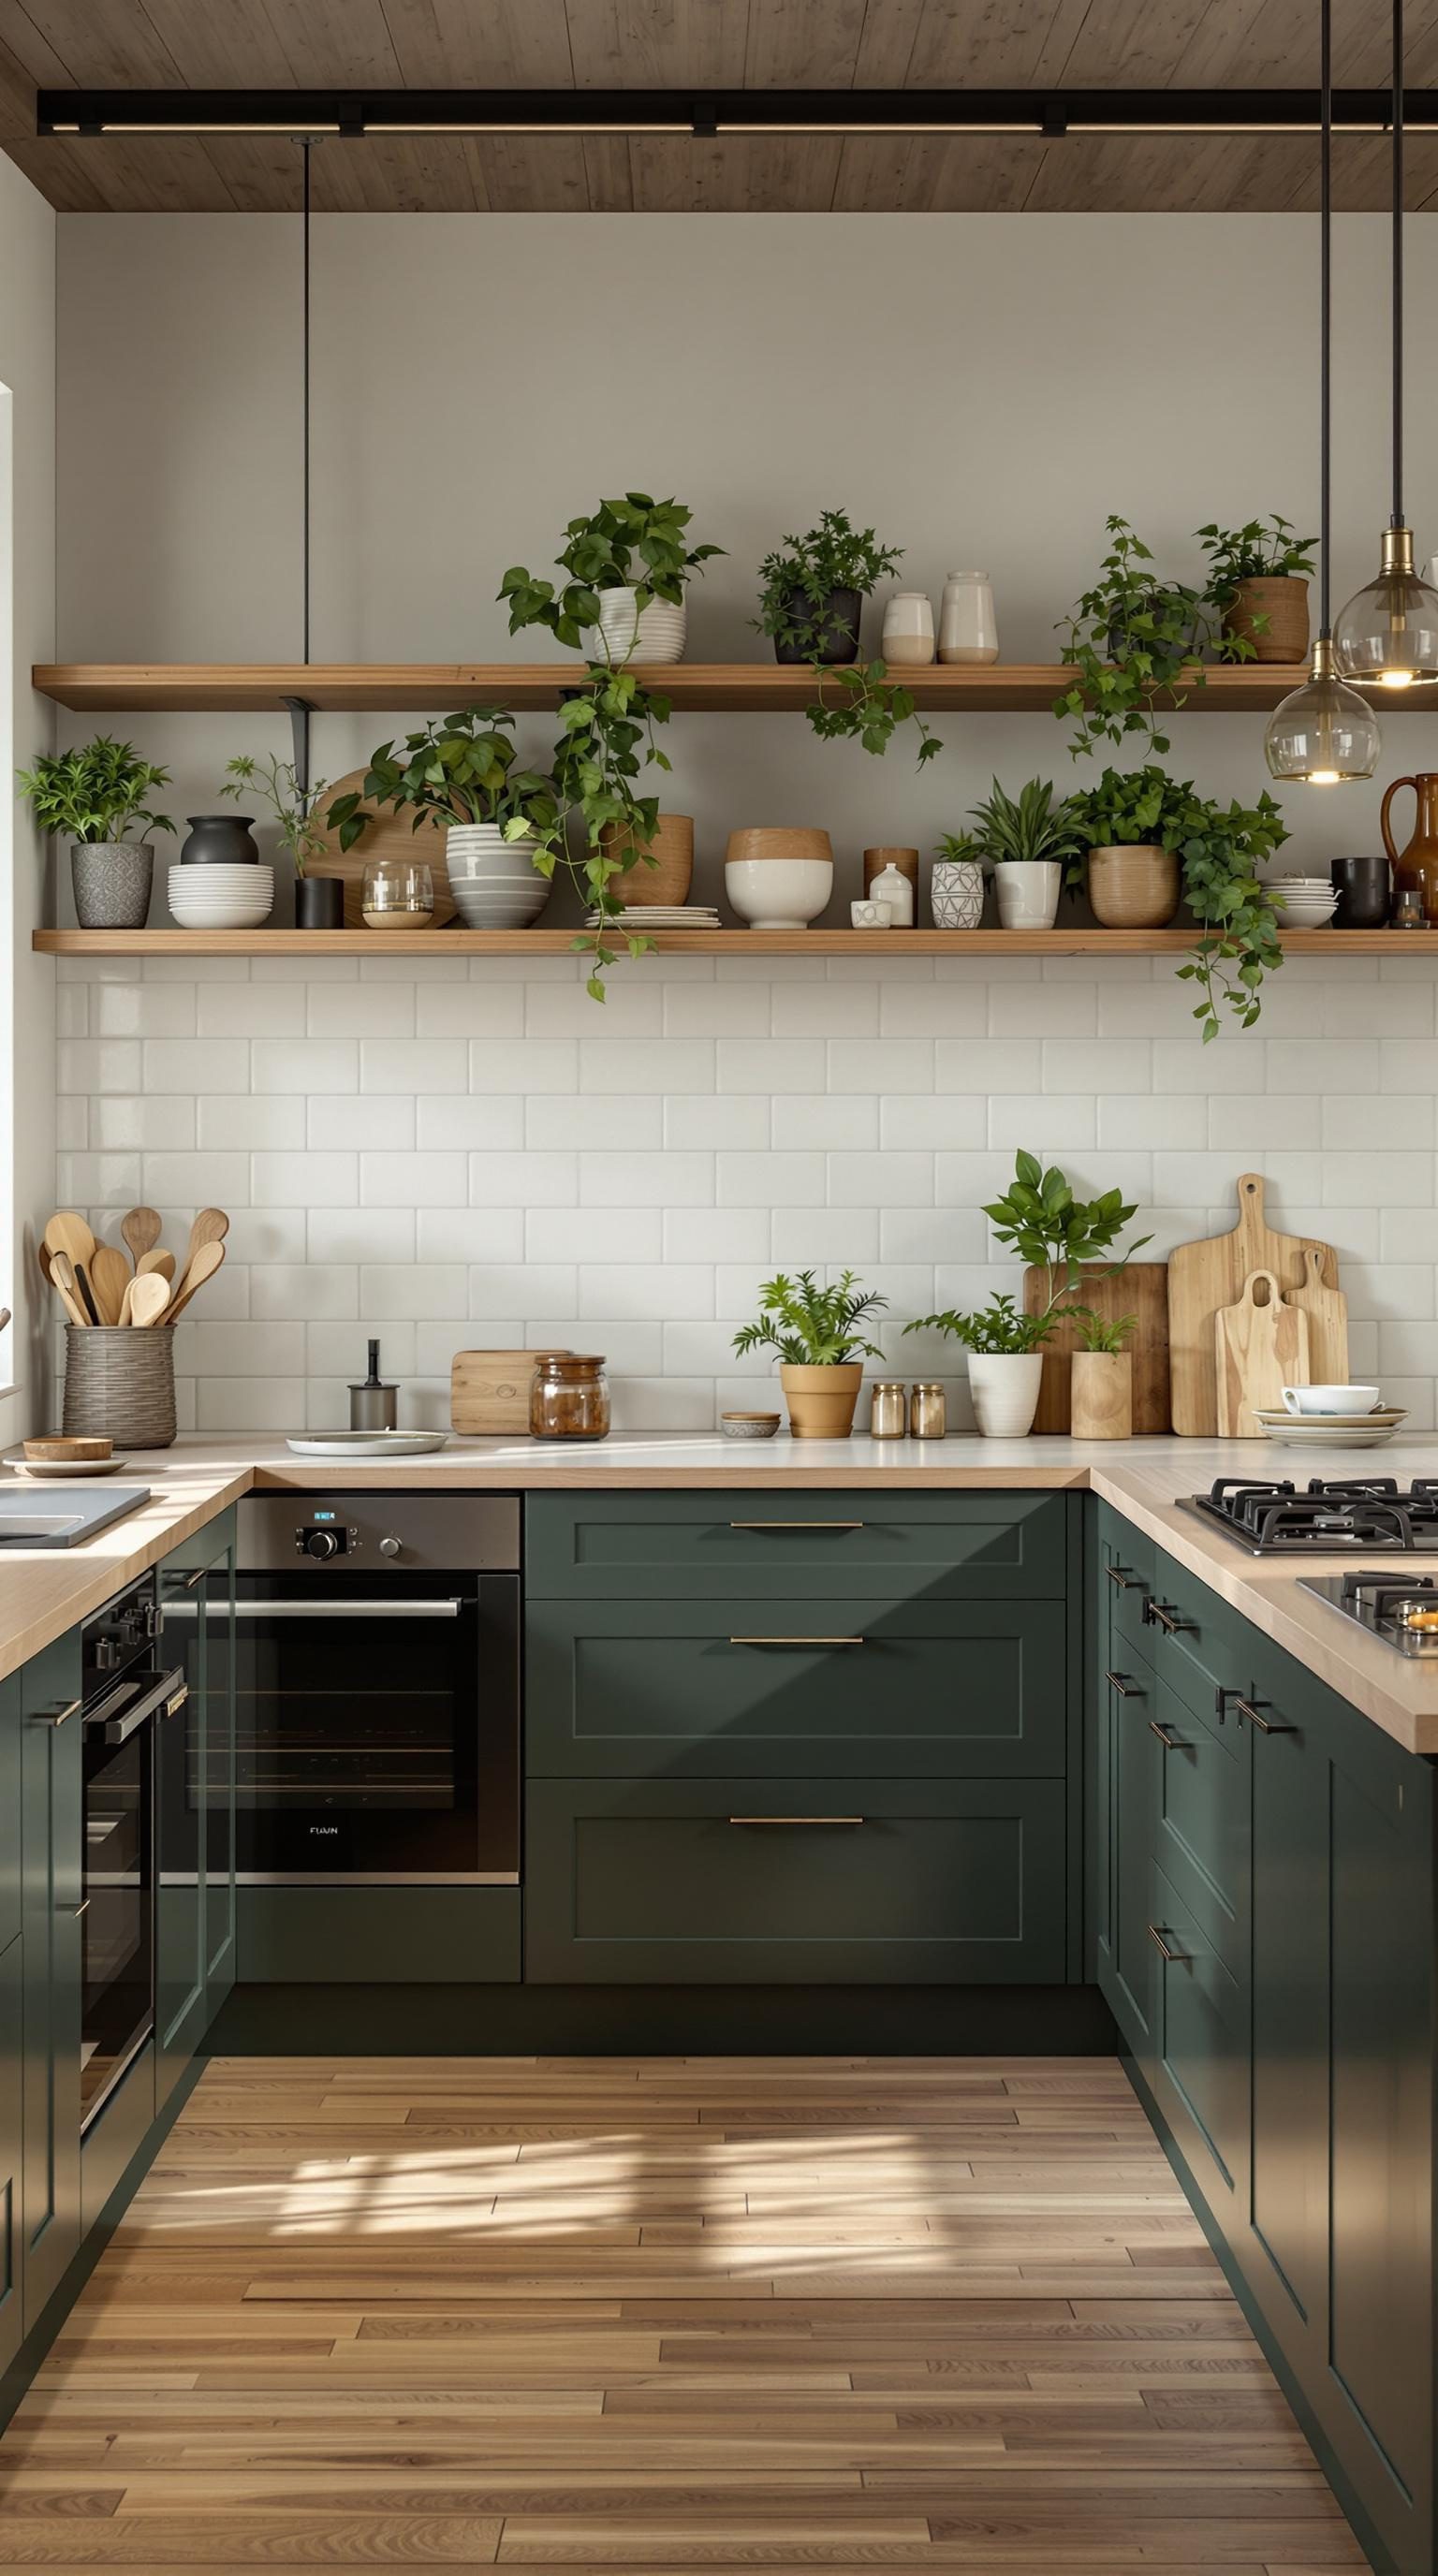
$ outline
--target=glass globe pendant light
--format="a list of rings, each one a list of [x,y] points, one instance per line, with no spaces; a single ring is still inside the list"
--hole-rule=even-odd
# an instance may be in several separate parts
[[[1330,621],[1330,384],[1331,295],[1331,0],[1322,0],[1321,25],[1320,298],[1320,630],[1314,643],[1309,681],[1283,699],[1270,718],[1265,735],[1266,764],[1275,778],[1326,786],[1373,775],[1381,746],[1380,726],[1367,700],[1337,677]]]
[[[1415,572],[1413,534],[1404,519],[1402,499],[1403,432],[1404,0],[1393,0],[1392,139],[1392,508],[1389,527],[1383,531],[1380,575],[1350,600],[1339,616],[1335,641],[1337,667],[1342,677],[1394,689],[1438,680],[1438,594]]]

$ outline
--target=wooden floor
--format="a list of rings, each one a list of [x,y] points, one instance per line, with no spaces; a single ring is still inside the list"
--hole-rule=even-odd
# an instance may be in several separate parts
[[[632,2570],[955,2568],[1050,2576],[1059,2568],[1302,2574],[1364,2564],[1116,2065],[1092,2060],[220,2060],[212,2063],[0,2450],[0,2567],[303,2571],[334,2564]]]

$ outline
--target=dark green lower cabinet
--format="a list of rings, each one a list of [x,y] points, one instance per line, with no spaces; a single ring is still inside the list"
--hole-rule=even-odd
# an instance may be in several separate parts
[[[1147,1936],[1157,1962],[1155,1977],[1156,2024],[1151,2081],[1180,2146],[1199,2159],[1207,2187],[1231,2225],[1244,2206],[1247,2182],[1250,2060],[1247,1998],[1192,1909],[1185,1904],[1155,1861],[1151,1866]]]
[[[24,2327],[29,2332],[79,2246],[81,2233],[80,2088],[82,1945],[82,1748],[79,1631],[72,1631],[25,1666],[21,1679],[23,2031],[21,2225]]]
[[[526,1974],[539,1982],[1059,1982],[1065,1975],[1065,1793],[1062,1781],[879,1782],[871,1779],[745,1778],[724,1781],[530,1781],[527,1806]]]
[[[18,1933],[0,1954],[0,2374],[11,2360],[23,2336],[22,2183],[23,2147],[23,1941]]]

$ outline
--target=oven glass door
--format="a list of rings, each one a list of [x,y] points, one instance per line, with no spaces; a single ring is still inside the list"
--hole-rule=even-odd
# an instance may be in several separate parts
[[[107,1742],[99,1729],[87,1730],[84,1752],[84,1839],[82,1943],[81,2125],[88,2122],[154,2026],[153,1955],[153,1718],[147,1718],[120,1743]]]
[[[514,1579],[415,1573],[397,1581],[356,1572],[322,1576],[269,1572],[240,1574],[236,1599],[238,1875],[248,1880],[447,1880],[513,1876],[517,1865],[517,1648],[517,1584]]]

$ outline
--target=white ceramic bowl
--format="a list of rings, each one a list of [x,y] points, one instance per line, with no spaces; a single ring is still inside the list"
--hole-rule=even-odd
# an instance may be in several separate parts
[[[169,868],[167,886],[169,910],[177,926],[200,929],[254,928],[268,920],[274,897],[274,869],[270,866],[250,863],[218,866],[176,865]]]
[[[730,906],[746,925],[758,929],[805,929],[825,908],[832,893],[834,869],[831,859],[726,860],[725,889]]]
[[[1284,1409],[1291,1416],[1359,1417],[1370,1414],[1381,1405],[1381,1391],[1378,1386],[1355,1383],[1329,1384],[1284,1387],[1282,1391]]]

